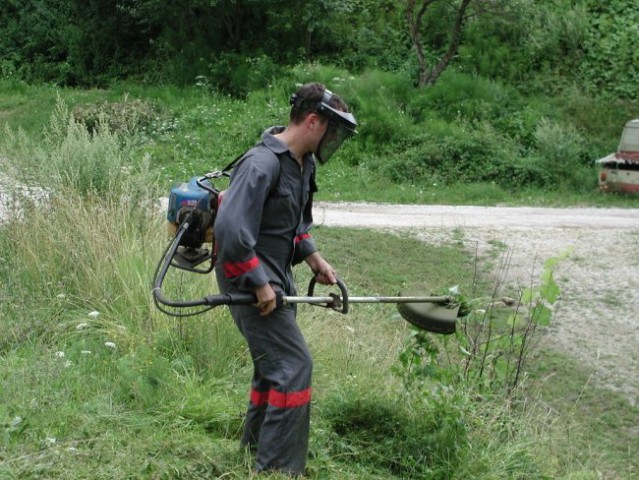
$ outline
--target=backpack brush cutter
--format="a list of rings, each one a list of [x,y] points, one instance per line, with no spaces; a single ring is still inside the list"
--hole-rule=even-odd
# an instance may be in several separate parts
[[[167,216],[169,234],[173,237],[157,267],[154,275],[153,294],[155,305],[163,312],[171,316],[184,317],[200,314],[220,305],[248,305],[256,303],[256,296],[250,292],[234,294],[215,294],[192,300],[170,300],[162,295],[162,285],[170,267],[201,274],[209,273],[215,268],[216,250],[213,226],[222,192],[213,185],[213,180],[228,176],[237,159],[226,168],[197,177],[172,189],[170,193]],[[461,304],[452,296],[404,296],[358,297],[349,296],[346,286],[341,279],[336,280],[339,293],[331,293],[327,296],[314,296],[316,279],[312,278],[309,285],[307,296],[287,296],[277,291],[277,306],[299,303],[305,303],[332,309],[347,314],[352,303],[394,303],[403,318],[420,329],[435,333],[450,334],[455,333],[456,319],[464,314],[460,310]]]

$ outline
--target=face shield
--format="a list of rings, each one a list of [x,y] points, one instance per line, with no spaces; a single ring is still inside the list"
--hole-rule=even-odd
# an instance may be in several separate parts
[[[344,112],[334,109],[323,102],[318,105],[317,111],[322,115],[328,119],[329,123],[326,131],[318,145],[315,155],[321,164],[326,163],[329,159],[347,138],[356,132],[355,128],[357,124],[354,116],[350,113]]]
[[[334,108],[329,105],[332,95],[331,91],[325,89],[323,99],[313,107],[313,111],[327,119],[329,123],[326,131],[319,143],[315,155],[321,164],[325,164],[346,139],[356,132],[357,123],[355,117],[350,113],[341,111]],[[296,104],[295,94],[291,100],[292,105]]]

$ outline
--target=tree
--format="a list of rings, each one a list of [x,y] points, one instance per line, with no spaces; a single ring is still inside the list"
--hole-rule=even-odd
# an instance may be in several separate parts
[[[455,12],[452,26],[449,35],[447,48],[441,57],[436,62],[429,62],[426,58],[422,41],[422,27],[424,16],[430,7],[434,4],[442,4],[441,0],[420,0],[419,5],[417,0],[407,0],[406,13],[406,19],[411,40],[415,49],[417,57],[419,70],[417,86],[421,87],[434,85],[439,77],[451,62],[458,50],[461,40],[461,35],[463,26],[466,16],[466,11],[472,0],[463,0],[449,3]]]

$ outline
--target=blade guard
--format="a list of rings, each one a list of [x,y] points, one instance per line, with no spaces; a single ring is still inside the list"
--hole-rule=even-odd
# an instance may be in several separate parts
[[[397,308],[401,316],[410,323],[419,328],[430,332],[447,335],[454,334],[456,330],[456,320],[458,317],[460,306],[459,304],[417,303],[398,303]]]

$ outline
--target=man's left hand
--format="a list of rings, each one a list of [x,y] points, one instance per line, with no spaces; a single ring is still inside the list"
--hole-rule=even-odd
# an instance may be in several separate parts
[[[327,261],[322,258],[318,251],[308,256],[305,260],[315,274],[318,283],[326,285],[332,285],[336,284],[336,280],[337,272]]]

